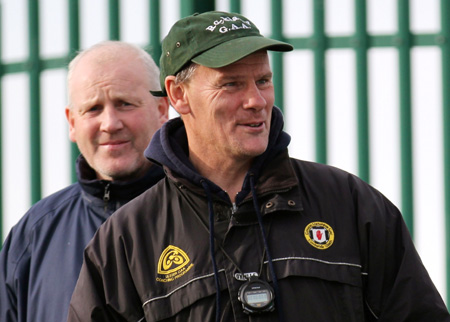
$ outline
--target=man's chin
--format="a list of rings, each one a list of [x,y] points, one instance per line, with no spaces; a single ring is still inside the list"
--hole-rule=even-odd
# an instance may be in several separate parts
[[[259,144],[257,145],[250,145],[247,147],[242,147],[242,154],[248,157],[256,157],[262,154],[266,151],[267,147],[267,144]]]
[[[137,167],[135,164],[133,167],[127,166],[120,166],[115,164],[110,166],[103,166],[98,169],[97,173],[100,178],[105,180],[114,181],[127,181],[132,180],[141,176],[144,171],[144,167]]]

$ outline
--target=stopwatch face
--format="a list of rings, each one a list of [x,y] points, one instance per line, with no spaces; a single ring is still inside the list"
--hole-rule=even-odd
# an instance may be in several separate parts
[[[244,293],[245,299],[246,299],[246,303],[251,306],[256,308],[265,307],[269,302],[270,304],[270,295],[268,291],[266,290],[259,290],[255,291],[248,291]]]
[[[257,280],[251,280],[242,285],[239,291],[238,298],[243,306],[244,312],[249,314],[254,313],[271,312],[274,308],[274,295],[272,287],[267,283],[263,281]]]

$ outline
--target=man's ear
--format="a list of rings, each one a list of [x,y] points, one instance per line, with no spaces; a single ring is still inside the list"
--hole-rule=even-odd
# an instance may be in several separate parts
[[[66,118],[68,122],[69,128],[69,137],[71,141],[75,143],[76,142],[76,138],[74,122],[75,122],[73,115],[73,110],[69,107],[71,106],[66,106],[65,111]]]
[[[169,111],[169,105],[168,98],[166,97],[160,97],[156,98],[158,104],[159,120],[161,126],[168,120],[169,116],[168,113],[169,115],[168,109]]]
[[[177,112],[181,115],[190,113],[190,107],[185,84],[181,83],[177,85],[175,81],[175,76],[166,76],[165,82],[165,86],[168,98],[171,104]]]

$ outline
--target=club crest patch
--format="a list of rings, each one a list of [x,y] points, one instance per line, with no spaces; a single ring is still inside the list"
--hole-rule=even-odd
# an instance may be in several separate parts
[[[327,224],[323,222],[312,222],[305,227],[304,233],[306,240],[314,247],[320,249],[326,249],[330,247],[334,241],[334,232],[332,228]]]
[[[177,247],[170,244],[161,254],[158,263],[158,269],[157,271],[158,275],[155,281],[162,282],[171,282],[187,273],[193,266],[188,256],[184,251]]]

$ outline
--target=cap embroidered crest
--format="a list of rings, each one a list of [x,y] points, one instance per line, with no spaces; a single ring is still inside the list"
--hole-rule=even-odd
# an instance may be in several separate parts
[[[304,233],[305,237],[310,244],[316,248],[321,249],[326,249],[330,247],[334,241],[334,232],[332,228],[328,224],[321,222],[312,222],[305,227]]]
[[[294,48],[287,43],[267,38],[261,35],[257,27],[248,19],[240,14],[214,11],[191,15],[176,22],[162,42],[162,54],[160,60],[160,79],[162,92],[151,91],[154,96],[167,96],[164,84],[166,76],[177,74],[187,63],[193,62],[211,68],[217,68],[229,65],[259,50],[290,51]]]

